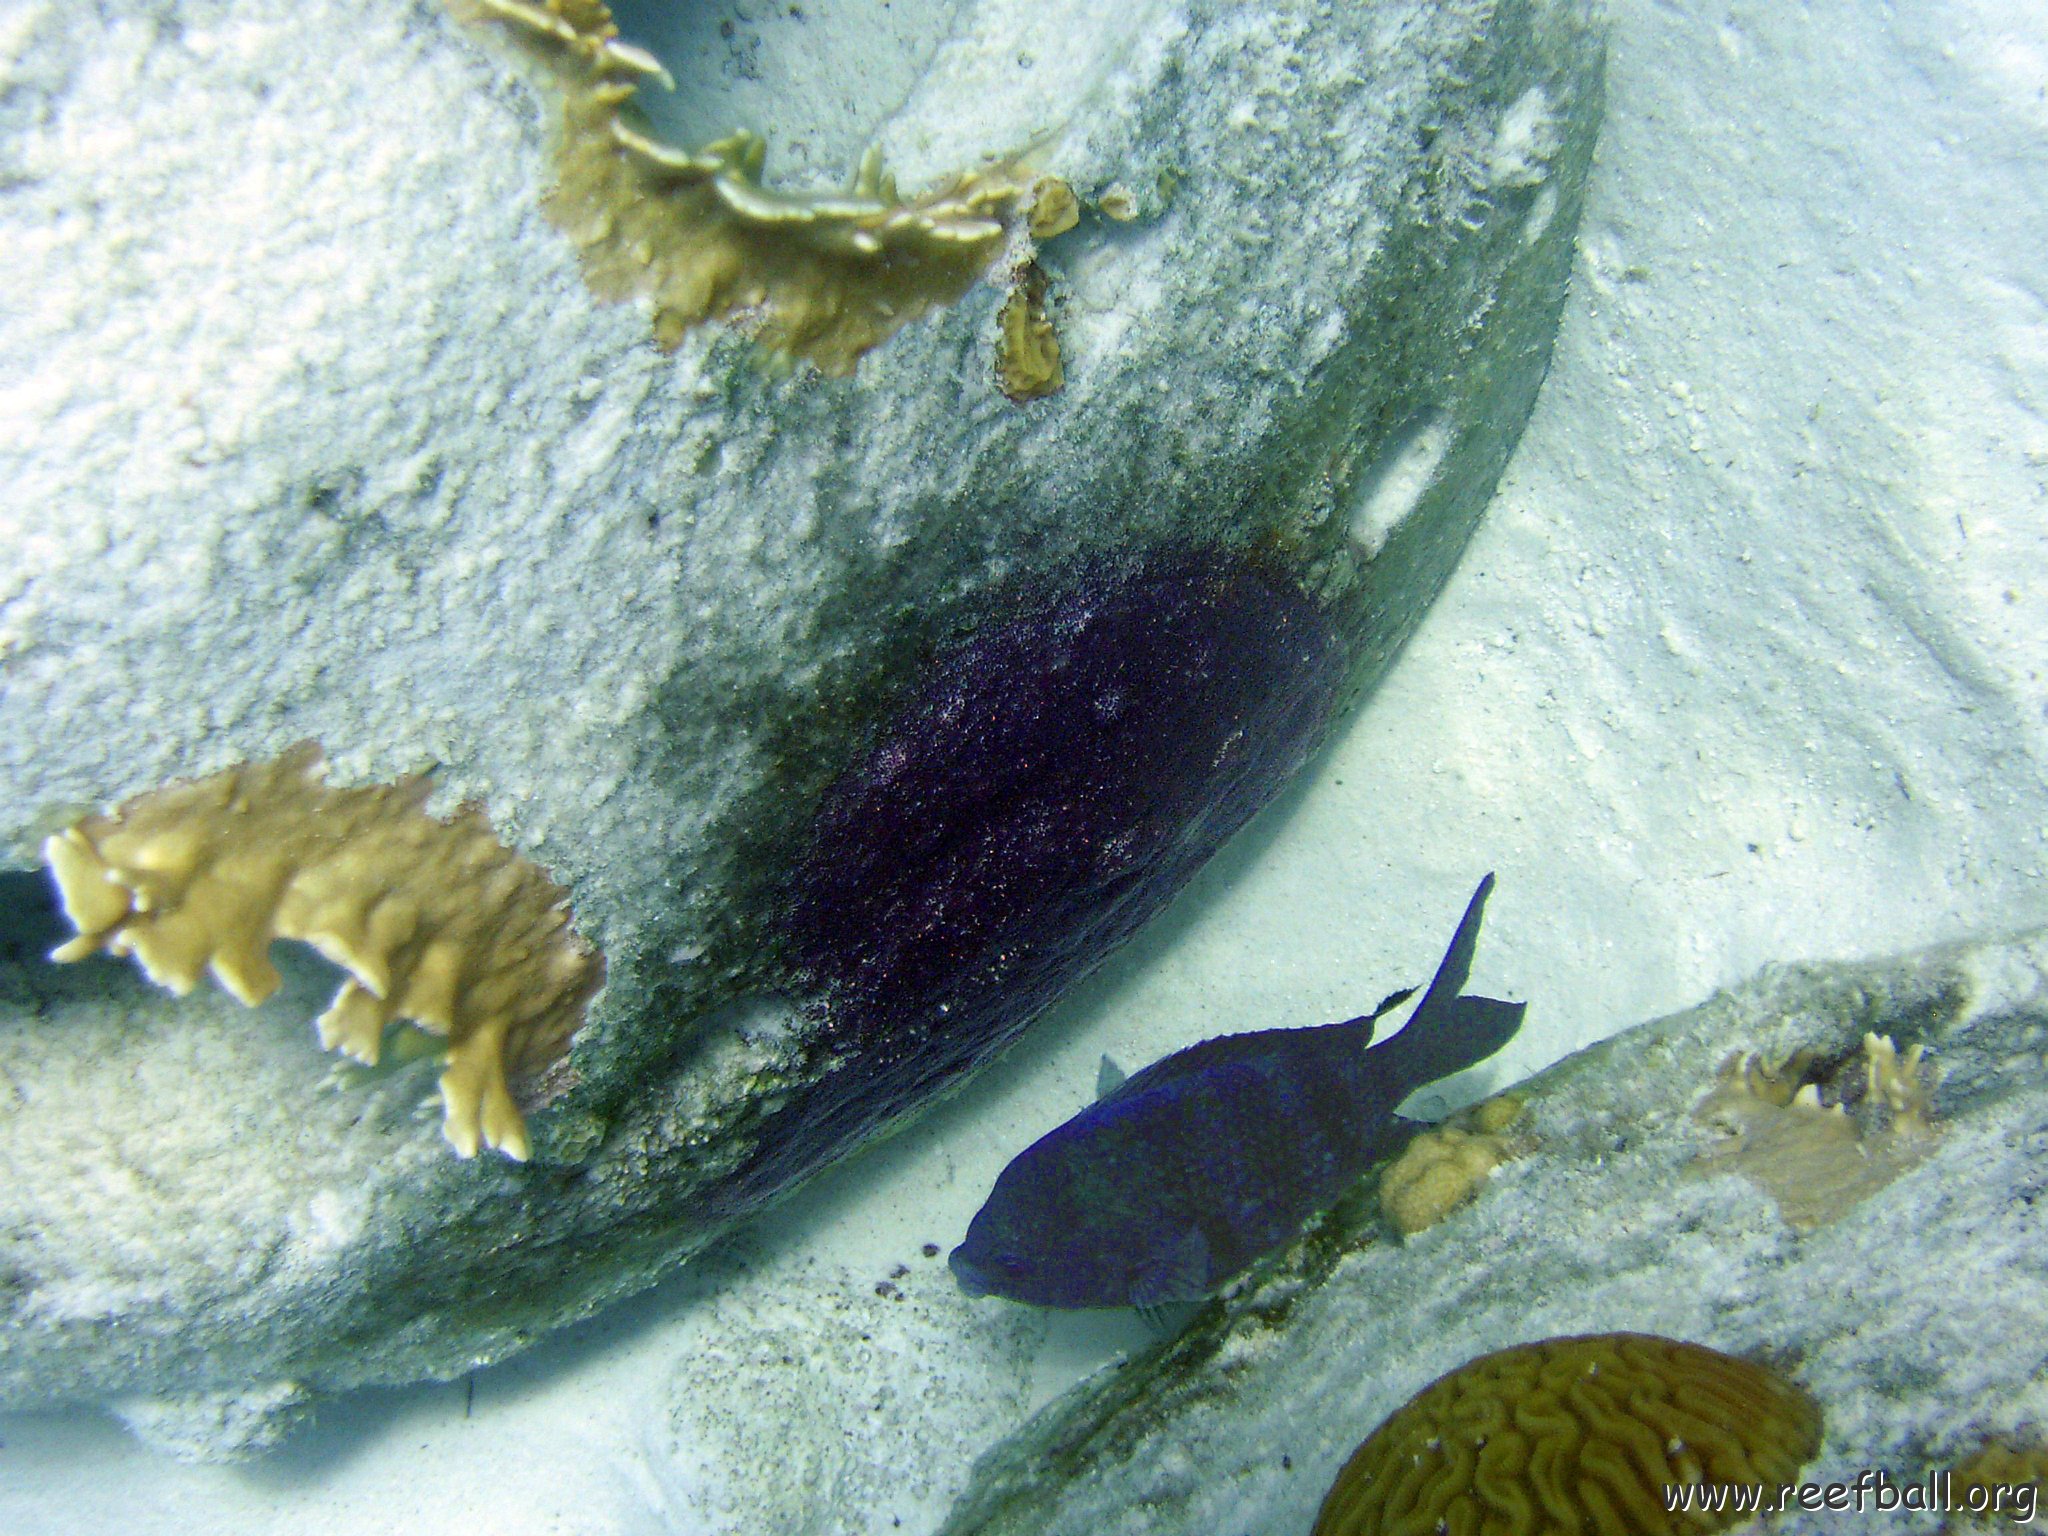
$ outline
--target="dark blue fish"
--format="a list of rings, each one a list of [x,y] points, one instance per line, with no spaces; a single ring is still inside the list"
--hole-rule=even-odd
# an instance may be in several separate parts
[[[1402,1032],[1370,1050],[1375,1020],[1411,994],[1397,992],[1370,1015],[1321,1027],[1267,1030],[1219,1037],[1172,1054],[1119,1083],[1105,1060],[1106,1092],[1094,1104],[1029,1147],[1006,1167],[949,1262],[963,1289],[1045,1306],[1079,1308],[1133,1305],[1148,1311],[1195,1299],[1291,1238],[1309,1216],[1328,1205],[1373,1162],[1398,1148],[1414,1128],[1392,1112],[1413,1090],[1489,1058],[1516,1034],[1526,1005],[1462,995],[1493,875],[1481,880],[1430,986]]]

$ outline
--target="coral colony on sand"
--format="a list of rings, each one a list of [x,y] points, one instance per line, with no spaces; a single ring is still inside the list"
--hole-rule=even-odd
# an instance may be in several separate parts
[[[1917,1042],[1901,1055],[1890,1038],[1866,1033],[1860,1056],[1834,1064],[1817,1061],[1812,1051],[1800,1051],[1772,1066],[1752,1052],[1734,1054],[1723,1064],[1717,1085],[1693,1114],[1725,1138],[1699,1155],[1695,1173],[1739,1172],[1770,1194],[1791,1227],[1806,1232],[1839,1218],[1858,1202],[1891,1182],[1931,1152],[1938,1129],[1930,1110],[1935,1071]]]

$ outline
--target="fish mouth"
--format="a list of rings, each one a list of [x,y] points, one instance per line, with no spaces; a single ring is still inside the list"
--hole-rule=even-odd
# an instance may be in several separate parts
[[[986,1273],[967,1256],[964,1244],[951,1251],[948,1263],[960,1287],[968,1296],[977,1298],[993,1294],[993,1288]]]

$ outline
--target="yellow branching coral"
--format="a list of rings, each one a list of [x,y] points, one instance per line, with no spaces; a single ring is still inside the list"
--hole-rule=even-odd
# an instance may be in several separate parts
[[[980,277],[1005,243],[1006,221],[1029,192],[1023,172],[1013,160],[959,175],[921,197],[904,200],[871,149],[844,195],[778,193],[762,186],[765,142],[745,131],[690,153],[650,137],[632,102],[645,80],[669,81],[653,56],[623,41],[603,0],[448,0],[459,18],[494,23],[550,69],[563,93],[562,129],[548,215],[580,248],[588,286],[603,300],[645,297],[653,304],[655,341],[672,350],[689,328],[705,320],[750,316],[760,343],[772,353],[808,359],[829,375],[850,373],[861,355],[930,309],[956,301]]]
[[[1694,1112],[1695,1118],[1721,1132],[1725,1140],[1701,1153],[1693,1165],[1696,1172],[1738,1171],[1771,1195],[1790,1227],[1806,1232],[1840,1217],[1858,1202],[1888,1184],[1930,1151],[1936,1131],[1930,1107],[1935,1074],[1917,1043],[1901,1055],[1890,1038],[1866,1034],[1862,1056],[1832,1070],[1805,1050],[1776,1065],[1764,1063],[1753,1053],[1737,1053],[1722,1064],[1719,1083]]]
[[[1519,1117],[1522,1102],[1511,1095],[1478,1106],[1464,1118],[1468,1125],[1448,1124],[1418,1135],[1381,1176],[1380,1195],[1383,1211],[1404,1236],[1411,1236],[1436,1223],[1473,1196],[1495,1168],[1516,1154],[1508,1138],[1498,1134]]]
[[[1722,1529],[1747,1518],[1746,1506],[1672,1513],[1665,1501],[1669,1488],[1710,1484],[1776,1491],[1819,1449],[1822,1416],[1804,1391],[1765,1367],[1697,1345],[1648,1335],[1619,1333],[1538,1341],[1480,1357],[1443,1376],[1394,1412],[1351,1456],[1325,1499],[1311,1536],[1391,1536],[1395,1533],[1627,1533],[1637,1536]]]
[[[387,1025],[402,1019],[449,1041],[440,1087],[446,1139],[466,1158],[485,1143],[523,1161],[529,1150],[524,1120],[511,1095],[508,1076],[534,1073],[562,1057],[603,975],[603,959],[572,929],[562,887],[494,838],[480,809],[466,805],[445,823],[423,812],[432,785],[420,774],[393,785],[331,788],[318,744],[306,742],[278,757],[146,793],[48,838],[43,850],[77,934],[53,955],[68,962],[101,950],[134,957],[153,981],[183,996],[209,971],[235,998],[252,1007],[275,991],[281,980],[266,951],[275,937],[305,941],[349,974],[318,1024],[320,1043],[370,1065],[378,1061]]]

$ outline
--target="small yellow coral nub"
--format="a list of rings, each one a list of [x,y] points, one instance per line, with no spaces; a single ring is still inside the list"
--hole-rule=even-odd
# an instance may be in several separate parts
[[[1411,1237],[1439,1221],[1473,1197],[1495,1168],[1529,1149],[1515,1146],[1503,1133],[1521,1118],[1525,1105],[1519,1094],[1503,1094],[1470,1107],[1451,1121],[1419,1134],[1380,1176],[1381,1209],[1404,1237]]]
[[[1384,1212],[1404,1236],[1412,1236],[1434,1224],[1472,1198],[1491,1173],[1508,1155],[1507,1143],[1499,1137],[1475,1134],[1448,1127],[1420,1134],[1381,1176],[1381,1201]]]
[[[1032,186],[1028,228],[1033,239],[1042,241],[1056,237],[1076,227],[1079,221],[1079,204],[1070,184],[1058,176],[1046,175],[1038,178]]]
[[[1027,266],[999,313],[1000,338],[997,351],[997,373],[999,385],[1007,398],[1019,403],[1048,396],[1064,387],[1064,375],[1058,338],[1047,310],[1048,283],[1042,270],[1034,263]]]
[[[330,788],[318,744],[307,742],[278,757],[143,794],[48,839],[43,850],[78,935],[53,952],[55,960],[77,960],[100,950],[134,957],[152,980],[183,996],[208,972],[244,1005],[254,1006],[275,991],[281,980],[266,951],[275,937],[305,941],[349,974],[317,1025],[321,1043],[370,1065],[378,1060],[387,1025],[405,1019],[449,1041],[441,1086],[446,1139],[466,1158],[486,1144],[522,1161],[530,1153],[524,1121],[510,1091],[508,1074],[530,1074],[561,1058],[603,976],[603,960],[571,927],[563,890],[534,865],[497,842],[480,810],[466,806],[444,823],[423,812],[432,785],[422,774],[391,785]]]

